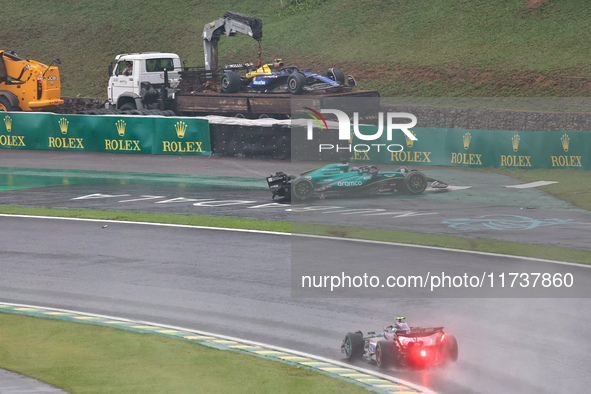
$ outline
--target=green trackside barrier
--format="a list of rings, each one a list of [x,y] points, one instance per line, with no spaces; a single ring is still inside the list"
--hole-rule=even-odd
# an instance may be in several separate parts
[[[362,141],[353,135],[351,145],[357,149],[351,153],[351,161],[409,165],[422,164],[467,167],[485,167],[534,169],[541,168],[562,168],[591,169],[591,132],[551,131],[523,132],[459,129],[431,128],[414,128],[410,131],[418,138],[414,142],[399,130],[393,130],[391,141],[387,141],[386,129],[380,139],[373,141]],[[360,126],[360,132],[367,135],[376,134],[377,127]],[[403,151],[395,152],[403,147]]]
[[[142,116],[78,115],[67,115],[48,113],[7,112],[0,115],[0,148],[24,149],[63,150],[105,152],[187,155],[202,155],[211,156],[210,134],[208,121],[204,119]]]

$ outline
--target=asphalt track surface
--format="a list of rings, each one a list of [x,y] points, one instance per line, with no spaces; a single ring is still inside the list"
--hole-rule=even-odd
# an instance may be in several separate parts
[[[272,201],[263,177],[278,171],[293,173],[315,167],[317,163],[292,163],[281,161],[193,156],[121,155],[95,153],[3,150],[0,155],[0,198],[0,205],[14,205],[183,214],[207,216],[224,216],[350,226],[455,236],[474,239],[509,241],[590,250],[591,213],[551,197],[535,188],[509,189],[504,186],[520,184],[517,180],[503,176],[446,168],[420,167],[427,175],[447,181],[453,186],[468,186],[472,188],[441,193],[429,192],[419,196],[388,195],[377,198],[338,198],[314,201],[305,207],[292,207]],[[221,176],[233,178],[222,183],[211,182]],[[394,166],[379,165],[387,171]]]
[[[0,369],[0,394],[63,394],[67,392],[53,387],[44,383],[13,372]]]
[[[591,383],[590,359],[591,343],[588,339],[590,302],[588,298],[293,298],[290,289],[291,237],[285,236],[113,223],[104,228],[102,223],[24,218],[0,217],[0,244],[3,274],[0,278],[0,292],[4,301],[80,310],[164,323],[220,333],[295,349],[335,359],[341,359],[339,348],[345,332],[357,330],[378,330],[398,315],[405,315],[410,323],[421,325],[443,325],[458,338],[461,353],[457,364],[428,370],[391,369],[389,373],[444,393],[525,393],[585,392]],[[420,263],[421,269],[441,269],[442,265],[476,265],[489,272],[501,266],[522,266],[532,263],[519,260],[387,245],[344,244],[340,241],[322,240],[322,247],[342,251],[343,255],[392,255],[393,264],[407,265],[409,261]],[[61,158],[34,152],[28,165],[33,168],[74,168],[79,157]],[[571,266],[576,279],[588,287],[591,270]],[[98,155],[85,158],[78,169],[87,166],[102,167],[91,159],[110,161],[110,157]],[[275,171],[266,163],[253,161],[249,173]],[[538,262],[540,270],[553,270],[555,265]],[[127,162],[152,161],[149,157],[137,157]],[[9,166],[0,158],[0,167],[21,167],[17,162]],[[579,228],[579,241],[588,236]],[[563,207],[552,212],[575,212]],[[136,164],[124,167],[128,172]],[[175,174],[182,173],[177,164]]]

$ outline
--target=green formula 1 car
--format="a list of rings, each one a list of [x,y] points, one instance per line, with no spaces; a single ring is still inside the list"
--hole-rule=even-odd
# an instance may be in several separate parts
[[[395,192],[401,192],[409,194],[419,194],[424,192],[430,182],[432,188],[444,189],[448,187],[447,183],[427,177],[421,172],[404,168],[397,171],[380,171],[374,165],[368,166],[352,167],[347,163],[338,163],[303,172],[298,176],[288,175],[282,172],[278,172],[274,175],[267,177],[267,182],[274,198],[278,197],[288,200],[305,201],[315,197],[324,198],[330,195],[344,195],[348,194],[367,195],[374,195]]]

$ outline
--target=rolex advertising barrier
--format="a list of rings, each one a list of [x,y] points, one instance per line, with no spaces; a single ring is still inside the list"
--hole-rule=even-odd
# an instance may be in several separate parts
[[[364,162],[398,164],[407,166],[421,164],[469,167],[496,167],[530,169],[543,168],[562,168],[591,169],[591,133],[583,131],[503,131],[433,128],[413,128],[409,131],[417,138],[413,141],[400,130],[393,131],[391,140],[386,140],[386,133],[378,139],[372,141],[360,140],[354,133],[351,142],[351,161]],[[359,126],[360,134],[375,135],[378,128],[369,126]]]
[[[133,116],[116,116],[68,115],[48,113],[31,113],[9,112],[1,115],[0,134],[0,148],[75,151],[185,155],[211,155],[211,149],[209,125],[207,119],[167,117]]]
[[[292,157],[309,160],[325,160],[334,156],[345,161],[350,154],[350,161],[406,165],[422,164],[469,167],[544,168],[568,168],[591,169],[591,133],[583,131],[502,131],[444,128],[427,128],[413,127],[410,131],[417,139],[412,140],[400,130],[392,130],[391,139],[387,140],[387,133],[376,139],[360,139],[352,132],[352,139],[331,156],[318,147],[335,144],[337,126],[316,134],[313,140],[306,139],[306,130],[290,129],[290,120],[261,119],[252,120],[211,116],[201,118],[179,117],[69,115],[49,113],[8,112],[0,115],[0,148],[157,154],[188,155],[204,155],[241,156],[274,159],[288,159]],[[359,125],[359,133],[366,135],[376,135],[377,127]]]

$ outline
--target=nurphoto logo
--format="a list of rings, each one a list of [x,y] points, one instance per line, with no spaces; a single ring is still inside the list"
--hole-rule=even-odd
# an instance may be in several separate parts
[[[358,140],[365,141],[376,141],[382,139],[385,131],[387,141],[392,141],[393,131],[398,130],[404,132],[406,142],[418,140],[415,134],[409,129],[413,127],[417,124],[417,119],[415,115],[408,113],[389,112],[385,114],[382,112],[378,112],[378,125],[374,134],[363,134],[359,128],[359,112],[353,112],[353,124],[351,124],[351,117],[343,111],[335,109],[322,109],[318,111],[308,107],[303,108],[312,112],[306,114],[312,119],[308,119],[307,128],[307,140],[314,140],[314,123],[317,124],[321,132],[329,129],[327,122],[323,114],[330,114],[336,116],[338,124],[338,139],[342,141],[347,141],[350,143],[344,146],[331,144],[319,144],[319,151],[328,150],[333,150],[337,151],[345,150],[359,152],[368,152],[373,149],[379,152],[383,148],[391,152],[399,152],[403,150],[403,146],[399,144],[395,144],[375,143],[371,144],[366,143],[351,145],[352,133]],[[394,119],[410,119],[409,123],[395,123]]]

